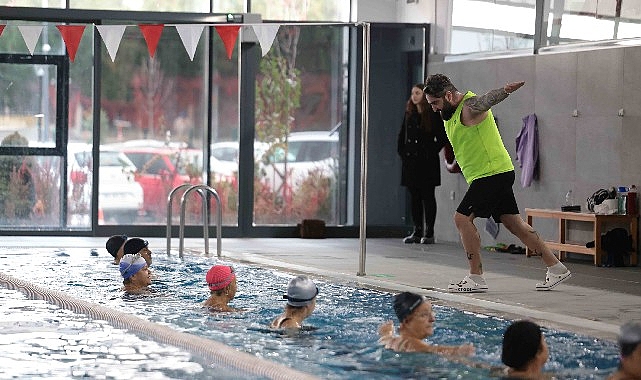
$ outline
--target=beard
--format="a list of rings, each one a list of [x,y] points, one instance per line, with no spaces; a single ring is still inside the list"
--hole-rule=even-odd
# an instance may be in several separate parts
[[[446,101],[444,101],[444,103],[443,107],[440,112],[443,120],[450,120],[454,113],[455,113],[456,109],[453,105]]]

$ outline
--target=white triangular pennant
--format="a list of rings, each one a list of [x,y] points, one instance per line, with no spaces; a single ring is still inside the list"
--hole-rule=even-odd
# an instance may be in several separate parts
[[[175,26],[177,31],[190,58],[193,61],[195,53],[205,25],[191,24],[179,24]]]
[[[266,55],[270,50],[280,26],[279,24],[262,24],[258,25],[251,25],[259,41],[261,48],[262,52],[262,56]]]
[[[19,25],[18,27],[21,33],[25,43],[31,55],[33,55],[35,47],[37,43],[44,26],[23,25]]]
[[[127,25],[96,25],[100,35],[101,36],[113,63],[115,61],[116,55],[121,41]]]

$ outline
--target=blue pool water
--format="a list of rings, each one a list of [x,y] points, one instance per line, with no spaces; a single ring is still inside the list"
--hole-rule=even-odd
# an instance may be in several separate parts
[[[377,343],[377,329],[384,321],[395,318],[391,305],[392,293],[360,288],[344,283],[333,283],[311,276],[320,288],[315,313],[305,323],[314,327],[295,336],[285,336],[266,327],[283,309],[282,295],[292,274],[246,264],[232,263],[236,269],[239,291],[230,305],[246,309],[243,313],[213,314],[200,306],[209,294],[204,279],[208,269],[216,262],[215,258],[186,256],[184,260],[155,253],[152,267],[154,279],[152,296],[124,297],[120,289],[122,284],[117,267],[111,264],[111,256],[99,249],[99,256],[91,256],[87,249],[33,250],[15,249],[0,251],[0,271],[49,289],[62,291],[76,298],[96,303],[183,331],[219,341],[260,358],[272,360],[325,379],[388,379],[407,378],[482,379],[491,378],[489,370],[456,363],[440,356],[425,354],[398,354],[384,350]],[[553,330],[544,330],[551,357],[545,369],[561,378],[584,379],[603,379],[616,368],[618,361],[617,347],[614,342]],[[470,360],[492,366],[500,366],[500,350],[502,333],[510,321],[486,315],[468,312],[435,303],[436,321],[435,335],[428,339],[431,343],[452,345],[467,342],[475,344],[476,354]],[[206,378],[207,362],[201,372],[196,371],[197,363],[187,364],[177,364],[194,372],[188,378]],[[168,378],[182,378],[181,374],[162,373]]]

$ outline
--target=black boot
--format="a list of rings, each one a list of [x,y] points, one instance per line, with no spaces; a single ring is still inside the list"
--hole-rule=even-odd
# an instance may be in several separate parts
[[[406,244],[417,244],[421,242],[421,239],[423,234],[422,229],[418,228],[415,227],[413,233],[410,235],[404,238],[403,242]]]
[[[434,232],[428,229],[425,234],[421,239],[420,243],[423,244],[434,244],[435,241],[434,236]]]

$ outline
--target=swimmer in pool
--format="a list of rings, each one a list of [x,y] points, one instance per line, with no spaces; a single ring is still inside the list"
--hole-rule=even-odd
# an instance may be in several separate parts
[[[148,292],[148,286],[151,285],[151,279],[147,264],[144,258],[139,254],[131,255],[133,254],[125,254],[120,261],[119,265],[119,269],[123,279],[123,289],[126,293],[133,294],[139,294]]]
[[[617,371],[608,377],[608,380],[624,380],[629,379],[636,380],[641,379],[641,321],[631,321],[624,324],[620,327],[620,333],[618,338],[618,342],[620,350],[620,363]]]
[[[107,240],[106,245],[106,249],[114,258],[113,264],[118,265],[121,259],[124,254],[124,245],[128,238],[126,235],[113,235]]]
[[[466,344],[458,346],[451,346],[433,345],[423,340],[433,334],[433,324],[435,320],[431,303],[422,296],[414,293],[406,292],[395,295],[393,306],[400,323],[399,332],[398,336],[394,336],[394,325],[392,321],[388,321],[379,327],[379,343],[384,345],[386,349],[388,349],[398,352],[421,352],[434,353],[444,355],[465,356],[474,354],[474,347],[470,344]]]
[[[127,239],[123,246],[123,250],[124,254],[139,254],[147,262],[147,266],[151,266],[152,262],[151,250],[148,247],[148,241],[142,239],[138,237]]]
[[[501,357],[502,361],[507,367],[504,371],[504,376],[515,379],[534,379],[553,378],[550,374],[543,374],[543,368],[548,359],[549,351],[540,327],[536,323],[526,320],[521,320],[512,323],[504,332]]]
[[[238,309],[228,306],[228,304],[235,296],[237,289],[237,282],[235,272],[231,266],[223,265],[215,265],[211,267],[206,276],[206,280],[210,291],[210,297],[204,302],[204,306],[209,308],[210,311],[223,312],[227,312],[242,311],[242,309]]]
[[[315,309],[316,301],[316,297],[318,293],[318,288],[312,280],[305,276],[300,275],[294,278],[288,283],[287,294],[282,297],[288,301],[283,313],[271,322],[270,327],[276,329],[301,329],[303,320],[310,316]]]

